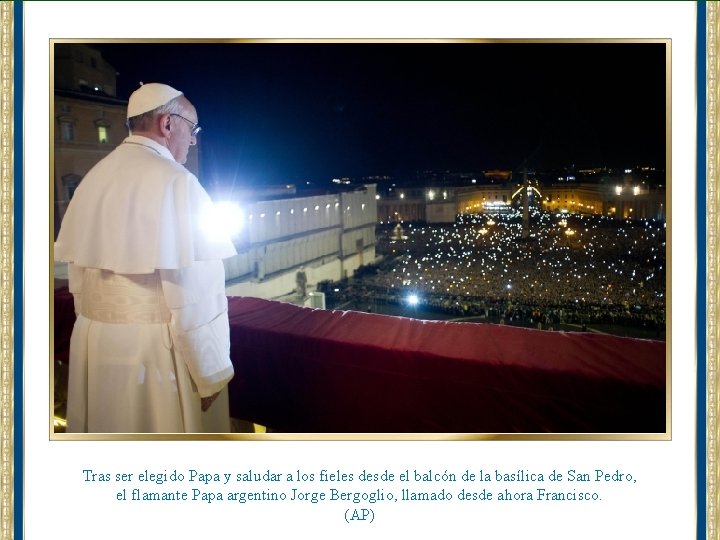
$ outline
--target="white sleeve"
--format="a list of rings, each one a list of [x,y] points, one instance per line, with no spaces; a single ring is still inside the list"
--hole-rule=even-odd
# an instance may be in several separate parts
[[[224,268],[220,259],[210,261],[195,261],[192,266],[182,269],[160,270],[164,296],[171,313],[170,329],[176,356],[186,364],[201,397],[207,397],[221,390],[233,376],[234,372],[230,357],[230,341]]]

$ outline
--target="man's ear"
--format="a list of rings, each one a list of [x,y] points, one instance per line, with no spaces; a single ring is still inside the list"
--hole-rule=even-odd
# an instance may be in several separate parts
[[[160,130],[163,135],[168,135],[170,132],[170,114],[163,114],[158,119]]]

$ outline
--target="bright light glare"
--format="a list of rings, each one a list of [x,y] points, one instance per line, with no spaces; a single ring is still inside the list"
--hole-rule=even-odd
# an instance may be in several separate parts
[[[407,301],[409,305],[414,306],[418,304],[419,303],[419,299],[417,295],[413,294],[412,294],[408,296]]]
[[[205,209],[202,216],[201,225],[202,230],[213,240],[218,240],[223,238],[232,237],[239,233],[242,227],[243,219],[243,213],[240,207],[236,203],[228,201],[221,201]]]

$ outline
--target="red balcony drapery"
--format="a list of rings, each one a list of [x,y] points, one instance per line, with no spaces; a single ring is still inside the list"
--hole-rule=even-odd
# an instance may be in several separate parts
[[[498,325],[421,320],[345,311],[319,310],[250,297],[230,297],[229,302],[232,358],[236,373],[229,386],[231,415],[270,427],[280,432],[341,433],[662,433],[666,432],[666,342],[616,337],[592,333],[552,332]],[[55,359],[65,361],[74,317],[71,295],[63,288],[55,292]]]

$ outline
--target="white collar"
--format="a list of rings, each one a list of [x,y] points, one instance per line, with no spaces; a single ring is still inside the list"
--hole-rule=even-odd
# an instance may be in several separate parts
[[[141,135],[130,135],[124,139],[122,144],[131,144],[144,146],[149,148],[156,152],[160,155],[175,162],[175,160],[169,149],[152,139]]]

